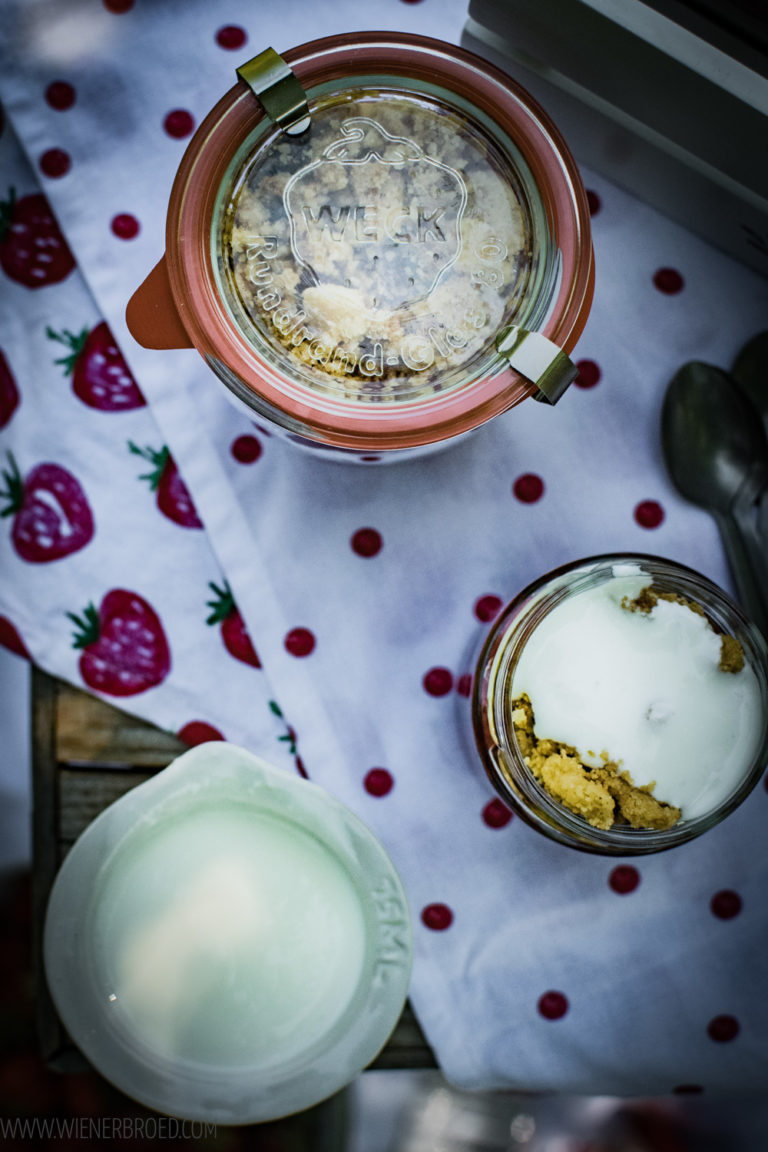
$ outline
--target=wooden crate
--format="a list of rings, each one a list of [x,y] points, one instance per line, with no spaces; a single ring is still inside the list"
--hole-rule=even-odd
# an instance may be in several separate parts
[[[35,668],[32,674],[33,765],[33,863],[34,943],[39,1035],[44,1060],[59,1071],[79,1071],[87,1063],[62,1026],[48,992],[42,968],[42,931],[48,896],[58,868],[77,837],[105,807],[167,765],[188,747],[171,735]],[[435,1058],[408,1003],[389,1040],[370,1068],[435,1068]]]

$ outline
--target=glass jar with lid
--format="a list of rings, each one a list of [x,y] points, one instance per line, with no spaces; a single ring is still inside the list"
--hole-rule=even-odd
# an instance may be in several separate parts
[[[569,355],[589,315],[594,278],[587,197],[572,155],[547,115],[506,75],[461,49],[413,35],[361,33],[319,40],[279,55],[269,49],[238,69],[238,81],[201,124],[182,159],[169,200],[165,255],[128,304],[127,321],[137,341],[149,347],[196,347],[239,407],[309,448],[354,459],[395,459],[445,445],[530,396],[554,403],[576,375]]]

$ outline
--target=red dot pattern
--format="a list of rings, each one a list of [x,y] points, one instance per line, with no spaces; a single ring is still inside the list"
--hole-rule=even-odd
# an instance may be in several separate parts
[[[444,931],[450,927],[454,919],[454,915],[452,910],[447,904],[438,902],[427,905],[422,909],[421,916],[422,923],[429,929],[433,931]]]
[[[730,920],[738,916],[742,909],[742,898],[736,891],[729,889],[723,889],[714,894],[710,902],[710,909],[712,913],[716,918],[724,920]]]
[[[107,10],[114,14],[122,14],[132,9],[134,5],[135,0],[103,0],[104,6]]]
[[[381,534],[375,528],[361,528],[356,531],[351,538],[350,544],[354,553],[362,557],[369,558],[378,554],[381,550],[383,543]]]
[[[661,267],[653,274],[653,283],[657,290],[666,295],[674,295],[682,291],[684,284],[684,280],[680,272],[673,268],[667,267]]]
[[[58,111],[66,111],[74,105],[76,98],[76,92],[73,86],[67,81],[54,81],[48,85],[45,91],[45,99],[49,106]]]
[[[542,479],[539,475],[531,473],[527,473],[519,476],[515,479],[512,489],[514,495],[521,503],[530,504],[537,502],[542,496],[544,492],[544,483]]]
[[[448,669],[444,667],[433,667],[425,675],[422,682],[424,690],[430,695],[436,697],[441,697],[446,695],[452,691],[454,680],[452,672]]]
[[[71,170],[71,158],[67,152],[59,148],[53,148],[44,152],[41,156],[39,162],[39,166],[42,173],[49,178],[56,179],[65,175]]]
[[[503,604],[502,600],[498,595],[489,594],[480,597],[474,604],[474,614],[479,621],[483,623],[487,623],[493,620],[498,614]]]
[[[485,805],[482,811],[482,820],[489,827],[495,829],[501,828],[509,824],[513,817],[511,810],[498,798],[494,798]]]
[[[654,529],[660,526],[664,519],[664,510],[660,503],[654,500],[645,500],[638,503],[635,508],[633,514],[636,523],[641,527],[647,529]]]
[[[217,44],[222,48],[228,50],[236,50],[242,48],[245,44],[247,40],[247,35],[245,31],[242,27],[233,25],[222,26],[217,32],[215,38]]]
[[[113,217],[111,224],[111,229],[114,235],[120,239],[125,240],[130,240],[136,237],[139,233],[140,229],[140,225],[136,217],[128,213],[120,213]]]
[[[394,779],[391,773],[385,768],[377,767],[369,770],[366,774],[363,781],[363,785],[366,792],[375,797],[382,797],[388,794],[392,789],[394,785]]]
[[[191,113],[183,109],[174,109],[166,115],[163,122],[163,126],[166,133],[173,138],[180,139],[187,137],[194,131],[195,123],[194,119]]]
[[[594,190],[587,190],[587,199],[590,216],[594,217],[600,212],[602,205],[599,195]]]
[[[609,876],[608,882],[611,889],[618,894],[624,895],[632,892],[638,887],[641,878],[638,869],[631,865],[619,865],[612,870]]]
[[[740,1031],[740,1025],[738,1020],[733,1016],[729,1014],[724,1014],[716,1016],[710,1020],[707,1026],[707,1035],[714,1041],[718,1043],[727,1043],[733,1041],[738,1035]]]
[[[545,1019],[553,1021],[560,1019],[565,1016],[569,1009],[569,1002],[565,994],[559,991],[551,990],[544,993],[538,1000],[537,1007],[539,1014]]]
[[[284,645],[287,652],[295,657],[302,658],[311,654],[316,646],[316,640],[314,635],[309,629],[302,627],[297,627],[288,632],[284,640]]]
[[[247,464],[253,463],[261,457],[262,453],[262,446],[259,440],[254,436],[248,434],[244,434],[236,438],[232,443],[230,447],[230,451],[233,458],[240,463]]]
[[[463,673],[458,679],[456,686],[456,690],[459,695],[466,698],[470,697],[472,689],[473,678],[471,673]]]
[[[580,388],[586,390],[593,388],[597,385],[601,378],[601,369],[595,361],[590,359],[583,359],[576,362],[576,366],[578,374],[574,381],[575,385]]]

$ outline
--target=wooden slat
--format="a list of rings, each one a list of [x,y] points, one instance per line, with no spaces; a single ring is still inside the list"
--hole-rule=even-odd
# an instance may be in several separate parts
[[[33,751],[33,885],[39,1040],[45,1060],[60,1071],[79,1071],[88,1065],[61,1025],[45,984],[42,961],[42,930],[48,897],[58,867],[78,836],[105,807],[169,763],[187,747],[175,737],[35,668],[32,677]],[[370,1066],[378,1069],[435,1068],[435,1058],[408,1003],[387,1044]]]
[[[175,736],[118,709],[95,697],[62,682],[57,682],[56,697],[56,756],[58,763],[108,764],[129,765],[137,768],[160,769],[188,747]]]

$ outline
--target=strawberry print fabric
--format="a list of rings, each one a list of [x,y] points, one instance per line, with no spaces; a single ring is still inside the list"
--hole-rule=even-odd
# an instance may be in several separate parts
[[[647,551],[689,564],[731,590],[728,570],[713,521],[675,494],[660,458],[659,417],[665,386],[680,364],[695,357],[727,367],[745,341],[767,325],[767,283],[591,172],[583,172],[590,195],[597,266],[595,306],[575,354],[580,375],[556,409],[527,402],[442,454],[391,467],[327,464],[279,440],[235,411],[194,351],[150,352],[134,344],[123,322],[126,301],[163,253],[167,195],[190,133],[234,80],[234,67],[264,49],[367,26],[422,33],[458,43],[466,12],[460,0],[366,6],[287,0],[273,11],[235,2],[220,19],[205,3],[27,0],[6,4],[0,91],[7,118],[0,144],[16,201],[38,197],[1,253],[0,438],[9,512],[0,522],[0,639],[47,668],[195,741],[224,736],[318,782],[354,809],[386,845],[407,885],[417,942],[411,999],[445,1074],[460,1087],[632,1095],[762,1089],[768,1069],[768,973],[764,965],[767,789],[761,785],[736,813],[696,842],[640,863],[589,857],[549,843],[517,820],[491,792],[465,735],[470,654],[498,612],[526,583],[559,564],[602,551]],[[51,259],[32,258],[28,245],[37,228]],[[128,658],[131,634],[140,638],[141,658]],[[67,17],[69,51],[56,50]],[[16,132],[31,170],[14,156]],[[63,540],[79,546],[54,558]]]

